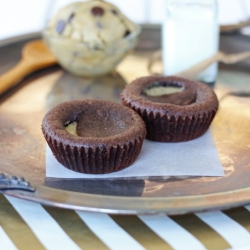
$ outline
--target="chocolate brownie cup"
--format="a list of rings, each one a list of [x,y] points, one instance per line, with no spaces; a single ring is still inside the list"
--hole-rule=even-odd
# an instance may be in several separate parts
[[[146,135],[145,125],[141,117],[132,110],[120,104],[101,100],[84,100],[82,101],[72,101],[63,103],[58,105],[47,113],[44,118],[42,124],[42,130],[46,140],[52,151],[56,159],[65,167],[74,171],[91,174],[103,174],[118,171],[127,167],[133,163],[139,154],[142,146],[143,141]]]
[[[147,133],[147,139],[162,142],[178,142],[191,140],[200,136],[206,132],[210,125],[218,109],[218,101],[216,96],[211,88],[202,83],[176,77],[152,76],[140,78],[127,85],[121,94],[121,97],[123,104],[135,110],[143,119],[146,125]]]

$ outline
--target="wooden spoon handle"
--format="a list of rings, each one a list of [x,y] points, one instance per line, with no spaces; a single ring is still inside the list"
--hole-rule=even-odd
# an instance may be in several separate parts
[[[225,63],[228,64],[233,64],[244,60],[250,57],[250,51],[244,51],[246,52],[231,54],[223,54],[223,55],[220,61]]]
[[[0,94],[4,93],[7,90],[11,87],[13,86],[25,76],[33,71],[33,69],[26,61],[22,60],[10,70],[0,76]]]
[[[150,74],[157,75],[162,75],[159,73],[157,73],[152,70],[152,68],[155,62],[161,59],[162,59],[162,51],[160,50],[156,50],[158,51],[153,52],[150,58],[149,59],[148,63],[147,68]]]
[[[206,59],[191,67],[184,71],[180,72],[176,74],[177,76],[185,78],[192,79],[196,76],[201,72],[204,70],[213,63],[219,61],[220,61],[221,58],[223,54],[220,52],[217,53],[211,57]]]

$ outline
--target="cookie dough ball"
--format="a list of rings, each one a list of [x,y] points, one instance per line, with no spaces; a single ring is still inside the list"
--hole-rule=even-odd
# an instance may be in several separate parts
[[[129,50],[135,46],[138,33],[140,32],[139,26],[130,21],[122,14],[118,8],[111,4],[100,0],[93,0],[95,1],[77,2],[73,3],[61,9],[49,22],[44,32],[44,38],[51,50],[57,58],[60,64],[71,72],[78,75],[89,76],[102,75],[107,73],[114,69],[115,67],[122,59]]]

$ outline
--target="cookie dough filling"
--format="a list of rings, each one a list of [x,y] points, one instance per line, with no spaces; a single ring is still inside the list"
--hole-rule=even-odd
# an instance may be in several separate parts
[[[65,130],[70,134],[76,136],[78,136],[77,131],[77,122],[75,121],[73,122],[69,122],[64,125],[65,126]]]
[[[158,85],[154,85],[151,87],[147,88],[144,92],[147,96],[159,96],[172,94],[176,93],[181,92],[184,90],[184,87],[174,86],[161,86],[159,83]]]
[[[153,102],[164,103],[169,103],[182,106],[184,105],[188,105],[194,103],[196,99],[196,92],[194,89],[186,88],[183,85],[175,83],[167,82],[154,82],[147,86],[142,93],[143,96],[147,99]]]

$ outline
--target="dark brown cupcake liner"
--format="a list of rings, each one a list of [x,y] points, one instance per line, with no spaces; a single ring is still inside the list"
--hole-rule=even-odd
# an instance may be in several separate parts
[[[64,128],[63,125],[65,121],[68,117],[68,113],[72,106],[76,111],[78,105],[82,101],[74,101],[75,103],[70,102],[65,105],[61,104],[48,113],[43,120],[42,131],[47,142],[53,154],[59,163],[60,163],[65,167],[71,170],[78,172],[90,174],[104,174],[118,171],[127,167],[133,163],[139,155],[146,133],[145,125],[140,117],[134,112],[126,108],[126,109],[131,115],[131,119],[133,119],[138,126],[132,128],[120,135],[105,139],[106,138],[84,138],[69,134]],[[113,104],[119,106],[124,109],[123,105],[117,104]],[[105,101],[97,101],[105,105]],[[84,103],[88,103],[87,99]],[[89,103],[94,101],[92,99]]]
[[[199,137],[205,133],[209,127],[218,109],[218,101],[216,96],[210,88],[201,83],[191,81],[175,77],[148,77],[146,78],[140,78],[128,85],[121,95],[121,97],[123,104],[131,108],[140,115],[145,123],[147,132],[146,138],[153,141],[166,142],[179,142],[191,140]],[[188,105],[181,106],[168,103],[156,103],[146,99],[141,94],[146,87],[150,84],[150,81],[154,82],[158,79],[168,81],[177,82],[180,84],[183,82],[194,86],[197,90],[197,97],[200,103],[195,103]]]
[[[213,110],[206,113],[202,113],[198,115],[189,117],[181,117],[169,116],[165,115],[161,116],[159,113],[153,114],[153,112],[147,112],[138,108],[133,107],[128,103],[124,103],[124,104],[134,109],[137,113],[141,115],[142,118],[145,123],[147,132],[146,138],[153,141],[166,142],[178,142],[191,140],[197,138],[205,133],[208,129],[216,113],[217,112]]]
[[[54,139],[47,135],[43,129],[44,136],[51,150],[57,161],[67,168],[74,171],[83,173],[94,174],[104,174],[119,171],[127,167],[133,163],[136,159],[140,153],[143,142],[143,138],[136,138],[130,142],[123,145],[118,145],[107,148],[105,147],[90,148],[86,147],[71,147],[70,145],[66,145]]]

